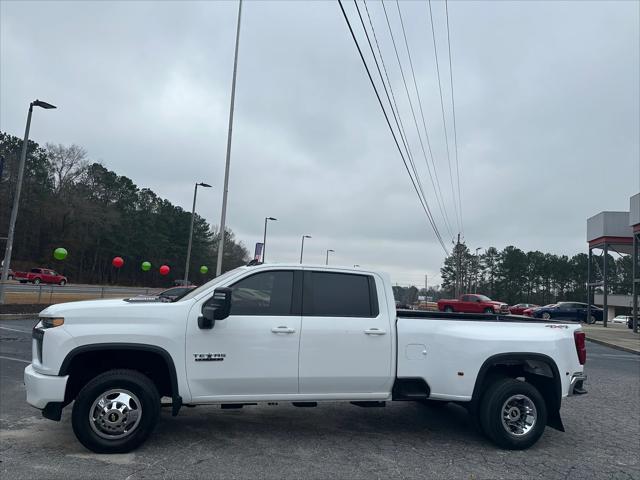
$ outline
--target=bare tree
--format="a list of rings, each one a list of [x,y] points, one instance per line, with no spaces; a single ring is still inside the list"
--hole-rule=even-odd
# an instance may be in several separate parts
[[[74,144],[68,147],[61,144],[56,145],[52,144],[46,144],[46,150],[52,166],[52,176],[54,192],[57,196],[69,187],[79,179],[83,173],[85,173],[88,166],[86,149]]]

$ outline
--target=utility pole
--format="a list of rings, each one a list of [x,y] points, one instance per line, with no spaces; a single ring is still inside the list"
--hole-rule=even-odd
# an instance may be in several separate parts
[[[461,293],[462,286],[461,271],[461,260],[460,237],[460,232],[457,236],[456,251],[456,298],[460,297]]]
[[[222,273],[222,266],[224,245],[226,214],[228,191],[230,160],[233,121],[235,97],[236,82],[238,55],[242,4],[242,0],[239,1],[234,59],[230,107],[227,146],[226,155],[225,172],[222,209],[220,227],[218,247],[218,252],[216,270],[216,277]]]
[[[474,289],[474,293],[477,293],[478,283],[478,275],[480,267],[479,260],[478,252],[482,249],[482,247],[478,247],[475,251],[475,255],[474,276],[474,282],[475,284]]]

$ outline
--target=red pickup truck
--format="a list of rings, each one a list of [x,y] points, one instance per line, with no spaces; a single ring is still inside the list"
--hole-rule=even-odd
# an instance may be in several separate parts
[[[507,304],[502,302],[494,301],[484,295],[472,294],[466,294],[457,299],[444,299],[437,302],[438,306],[438,310],[446,312],[475,313],[492,313],[509,314],[509,309]]]
[[[66,285],[67,281],[67,277],[59,274],[53,270],[42,268],[34,268],[29,272],[18,271],[14,272],[14,279],[20,281],[20,283],[25,283],[29,282],[35,284],[45,283],[62,285]]]

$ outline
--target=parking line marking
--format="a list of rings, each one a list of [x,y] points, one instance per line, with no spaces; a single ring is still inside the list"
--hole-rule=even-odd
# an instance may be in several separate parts
[[[31,362],[31,361],[15,358],[12,357],[0,356],[0,359],[17,361],[18,362],[22,362],[28,364],[32,363]]]
[[[31,331],[10,328],[8,327],[0,326],[0,329],[7,330],[11,331],[25,333],[30,334],[33,332]]]

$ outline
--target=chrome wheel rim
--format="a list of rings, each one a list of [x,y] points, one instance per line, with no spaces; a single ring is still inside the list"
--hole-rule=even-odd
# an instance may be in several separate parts
[[[501,409],[502,415],[502,424],[504,429],[510,434],[517,437],[527,435],[534,427],[537,421],[537,410],[533,401],[529,397],[519,394],[510,397],[505,401]]]
[[[542,318],[545,319],[550,319],[551,317],[552,316],[548,313],[546,312],[542,314]]]
[[[110,440],[120,439],[129,436],[139,425],[142,415],[142,406],[137,396],[128,390],[120,389],[112,389],[103,393],[94,401],[89,413],[89,422],[93,431],[102,438]]]

